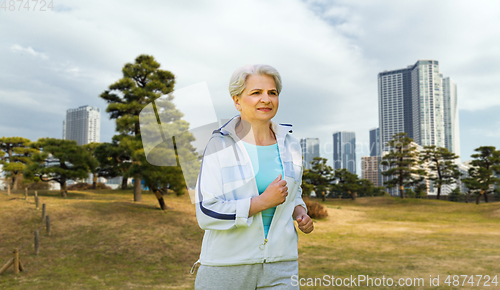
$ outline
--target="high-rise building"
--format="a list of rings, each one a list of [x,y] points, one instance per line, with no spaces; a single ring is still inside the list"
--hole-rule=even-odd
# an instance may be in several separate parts
[[[300,141],[301,148],[302,150],[303,162],[303,166],[304,170],[307,169],[312,169],[311,162],[313,161],[314,157],[319,157],[320,155],[320,147],[319,138],[302,138]]]
[[[457,90],[455,82],[451,78],[447,77],[443,79],[444,120],[445,132],[445,146],[449,151],[458,155],[460,154],[459,133],[459,120],[458,116],[457,95]],[[456,163],[461,163],[458,159]]]
[[[100,142],[100,109],[89,106],[82,106],[75,109],[67,109],[66,119],[63,123],[63,139],[72,140],[76,140],[79,146],[93,142]]]
[[[382,72],[378,74],[379,106],[379,116],[380,138],[382,151],[387,151],[387,143],[395,133],[405,132],[420,146],[434,145],[440,147],[446,147],[446,137],[448,133],[446,124],[447,114],[451,114],[449,128],[456,128],[458,136],[458,114],[453,115],[453,111],[456,107],[456,85],[448,78],[443,79],[439,71],[439,62],[435,60],[419,60],[415,64],[403,69]],[[446,105],[445,96],[447,89],[451,101]],[[453,133],[450,139],[456,141],[454,146],[459,146],[458,139],[453,139]]]
[[[378,128],[372,128],[374,129],[370,129],[369,138],[370,152],[370,156],[381,156],[381,152],[380,135],[380,129]]]
[[[350,173],[356,174],[356,157],[355,150],[356,152],[355,142],[356,144],[355,132],[340,131],[333,133],[333,164],[334,169],[339,169],[346,168]]]
[[[383,186],[382,180],[382,176],[380,173],[380,167],[379,165],[381,160],[381,156],[367,156],[365,157],[361,157],[362,174],[362,178],[370,180],[374,185],[375,186]]]

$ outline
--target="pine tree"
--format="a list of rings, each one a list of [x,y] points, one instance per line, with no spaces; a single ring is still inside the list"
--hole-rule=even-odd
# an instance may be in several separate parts
[[[432,181],[437,188],[437,199],[440,199],[440,196],[443,185],[449,185],[457,182],[461,175],[458,169],[458,165],[453,161],[459,157],[448,150],[447,148],[433,146],[425,146],[423,151],[420,154],[420,161],[428,164],[429,173],[428,179]]]
[[[472,166],[468,172],[470,177],[462,179],[462,180],[469,189],[472,192],[476,193],[476,203],[479,204],[481,197],[484,196],[485,202],[488,202],[488,198],[487,194],[494,192],[494,185],[500,183],[500,178],[495,177],[495,172],[500,174],[500,152],[493,146],[482,146],[474,150],[479,153],[470,156],[475,159],[470,162]]]
[[[107,178],[112,178],[122,176],[122,182],[121,189],[123,190],[127,189],[128,179],[128,171],[130,167],[131,163],[131,153],[129,148],[120,145],[120,135],[115,135],[112,139],[112,143],[101,143],[95,150],[95,155],[100,165],[98,169],[98,175]]]
[[[25,176],[36,176],[43,182],[55,181],[60,184],[62,197],[67,197],[67,191],[66,187],[68,179],[86,178],[92,167],[96,167],[97,163],[90,153],[81,146],[77,145],[76,141],[70,140],[64,140],[52,138],[40,138],[35,144],[36,147],[41,148],[41,152],[33,154],[31,158],[33,162],[27,166],[24,172]]]
[[[326,196],[325,192],[328,188],[334,178],[333,174],[333,170],[330,166],[326,165],[327,159],[319,157],[315,157],[311,163],[313,168],[309,170],[303,174],[303,182],[314,186],[314,191],[316,192],[316,196],[321,196],[323,201],[325,201],[325,196]]]
[[[419,165],[417,149],[412,143],[413,139],[408,137],[405,132],[395,134],[391,140],[386,144],[390,149],[389,153],[383,156],[380,164],[388,168],[388,169],[380,174],[386,176],[393,176],[393,178],[383,183],[389,188],[399,186],[400,196],[401,198],[405,198],[404,188],[408,186],[413,186],[421,182],[426,174],[424,170],[420,169]]]
[[[131,163],[124,175],[134,177],[134,201],[141,201],[141,179],[157,195],[162,210],[166,208],[163,201],[161,188],[174,187],[178,194],[185,193],[179,187],[186,187],[183,176],[190,180],[195,180],[194,176],[199,169],[199,158],[190,142],[195,141],[189,130],[189,123],[181,119],[183,115],[175,106],[172,101],[174,97],[172,94],[176,77],[171,72],[160,69],[160,65],[152,56],[141,55],[135,59],[135,64],[127,63],[123,69],[123,78],[110,86],[100,97],[106,100],[109,104],[106,111],[111,114],[111,119],[116,119],[116,130],[119,134],[115,136],[120,148],[127,148]],[[176,165],[180,167],[179,159],[185,162],[182,168],[173,169],[168,167]],[[159,142],[148,142],[160,136],[159,131],[162,133]]]
[[[334,177],[337,182],[331,186],[333,191],[342,192],[346,192],[354,200],[356,199],[358,190],[362,189],[363,186],[367,186],[369,185],[365,182],[369,180],[362,179],[364,180],[362,182],[357,175],[350,172],[344,168],[342,169],[336,169],[335,172]]]
[[[17,184],[16,180],[21,176],[27,165],[31,164],[31,156],[35,153],[40,152],[32,144],[31,140],[21,137],[2,137],[0,140],[0,162],[3,166],[3,171],[7,173],[6,176],[11,178],[11,187],[13,190],[17,189]]]
[[[128,63],[122,68],[123,78],[108,87],[110,88],[99,96],[108,102],[108,106],[106,112],[111,114],[110,119],[116,119],[116,131],[122,136],[120,141],[126,144],[131,151],[132,164],[129,169],[130,176],[134,176],[134,201],[141,201],[141,179],[142,175],[137,165],[141,161],[144,154],[140,132],[139,114],[145,106],[158,98],[172,92],[175,84],[175,77],[171,72],[159,69],[160,65],[152,56],[146,55],[140,55],[135,59],[135,63]]]

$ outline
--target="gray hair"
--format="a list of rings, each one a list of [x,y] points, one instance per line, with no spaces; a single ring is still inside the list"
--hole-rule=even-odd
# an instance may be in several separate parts
[[[278,94],[279,95],[282,89],[281,77],[278,71],[273,67],[269,65],[257,64],[255,65],[246,65],[239,68],[233,73],[230,79],[229,88],[229,92],[231,96],[240,96],[244,90],[246,86],[246,80],[249,75],[266,75],[272,77],[274,80]]]

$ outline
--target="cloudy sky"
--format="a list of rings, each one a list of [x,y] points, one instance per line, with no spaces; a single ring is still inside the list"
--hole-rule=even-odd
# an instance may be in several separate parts
[[[27,8],[17,5],[0,11],[0,136],[21,136],[34,140],[43,137],[62,138],[62,122],[68,109],[88,105],[101,108],[101,142],[109,142],[114,134],[114,122],[105,111],[107,104],[97,96],[122,76],[121,68],[141,54],[153,55],[162,68],[175,73],[177,89],[206,80],[218,118],[230,118],[237,114],[227,89],[229,77],[236,68],[245,64],[264,63],[276,67],[282,75],[284,87],[280,99],[280,107],[274,121],[293,124],[295,138],[320,137],[323,158],[332,159],[332,132],[339,130],[355,131],[358,143],[357,158],[368,155],[368,130],[378,126],[377,75],[381,71],[407,67],[420,59],[434,59],[440,61],[440,72],[457,82],[460,122],[461,160],[468,160],[474,149],[482,145],[500,146],[500,33],[500,1],[302,1],[298,0],[274,1],[71,1],[53,0],[53,10],[40,11],[41,6]]]

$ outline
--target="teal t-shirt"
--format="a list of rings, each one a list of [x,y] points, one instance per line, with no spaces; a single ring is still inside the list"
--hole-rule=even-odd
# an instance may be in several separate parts
[[[278,143],[266,146],[255,145],[242,141],[250,157],[255,173],[255,177],[258,189],[259,195],[264,192],[272,181],[277,178],[281,172],[283,180],[284,174],[279,153]],[[266,210],[262,211],[262,216],[265,234],[266,240],[268,233],[276,208],[277,207],[273,207]]]

